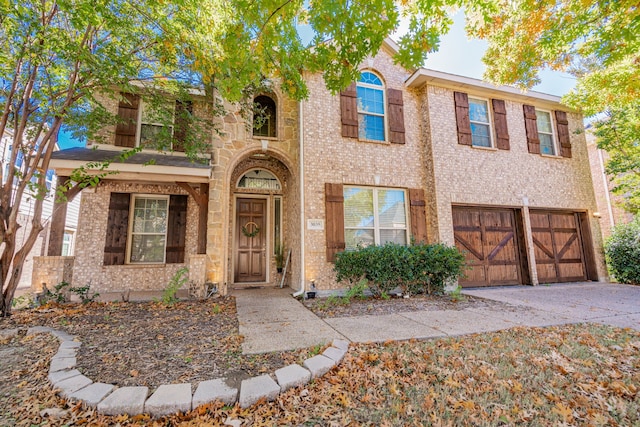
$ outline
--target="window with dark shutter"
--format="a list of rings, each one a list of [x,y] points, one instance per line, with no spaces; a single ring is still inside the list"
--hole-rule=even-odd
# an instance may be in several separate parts
[[[410,208],[411,228],[411,234],[416,243],[427,243],[426,213],[426,208],[425,193],[423,189],[409,189]]]
[[[535,154],[540,154],[540,141],[538,133],[536,114],[535,107],[530,105],[523,105],[524,118],[526,134],[528,146],[528,152]]]
[[[472,146],[472,138],[469,114],[469,107],[468,96],[466,93],[458,92],[454,92],[455,111],[458,137],[458,143],[464,145]]]
[[[118,146],[132,148],[136,146],[136,136],[140,99],[138,95],[126,93],[122,93],[118,108],[118,115],[120,122],[117,124],[115,134],[115,145]]]
[[[357,101],[356,83],[352,83],[348,88],[341,92],[340,96],[341,108],[342,137],[354,138],[358,138],[358,124]]]
[[[103,265],[121,265],[125,264],[130,203],[130,194],[126,193],[111,193],[110,200],[106,233]]]
[[[327,261],[334,262],[337,253],[345,250],[344,205],[343,185],[339,184],[325,183],[325,208],[326,230],[326,253]]]
[[[498,149],[505,150],[509,150],[510,148],[508,128],[505,102],[504,100],[492,99],[493,115],[496,138],[496,145]]]
[[[167,264],[176,263],[183,263],[185,256],[185,245],[188,195],[171,195],[169,205],[168,222],[167,226],[166,261]]]
[[[560,153],[562,157],[572,158],[570,137],[567,116],[566,112],[562,111],[555,111],[557,133],[560,146]]]
[[[188,135],[189,127],[192,121],[191,116],[193,112],[193,103],[190,101],[176,101],[175,110],[174,137],[173,151],[184,152],[185,150],[185,144]]]
[[[388,88],[387,91],[387,97],[389,120],[389,139],[391,143],[404,144],[405,140],[404,111],[403,113],[403,94],[401,90]]]

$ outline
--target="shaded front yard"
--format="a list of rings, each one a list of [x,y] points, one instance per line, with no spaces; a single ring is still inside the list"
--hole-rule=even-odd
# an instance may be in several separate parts
[[[259,404],[246,410],[214,403],[188,413],[154,421],[144,417],[104,417],[56,397],[46,382],[48,361],[57,348],[57,341],[48,336],[18,337],[0,343],[1,366],[0,371],[0,425],[138,425],[175,426],[219,425],[229,418],[240,420],[245,425],[306,425],[310,426],[411,425],[640,425],[640,332],[587,324],[542,328],[516,328],[499,332],[427,341],[353,345],[341,365],[324,377],[282,395],[274,402]],[[256,374],[264,370],[272,373],[278,363],[292,363],[310,351],[263,356],[242,360],[236,343],[241,337],[226,340],[211,330],[215,325],[198,328],[196,320],[204,321],[226,312],[234,313],[232,301],[220,300],[216,302],[190,303],[161,311],[156,318],[154,309],[147,320],[133,318],[134,313],[123,314],[130,308],[111,308],[108,319],[98,306],[74,307],[79,312],[61,317],[49,311],[49,325],[76,332],[84,328],[87,335],[104,333],[112,338],[107,352],[96,340],[89,352],[113,355],[115,365],[123,364],[122,374],[135,368],[137,375],[128,372],[128,378],[151,382],[143,365],[117,358],[116,344],[122,349],[132,344],[135,348],[164,349],[149,369],[161,369],[166,359],[166,382],[179,382],[186,373],[195,384],[194,376],[210,364],[199,360],[198,347],[205,353],[215,348],[229,359],[211,357],[215,363],[235,362]],[[39,413],[48,407],[65,411],[56,419],[43,418]],[[172,339],[187,343],[178,351],[168,344]],[[79,356],[80,370],[85,362],[81,359],[98,360],[88,354]],[[146,338],[137,344],[130,334]],[[144,331],[143,321],[154,326]],[[0,328],[8,328],[8,322],[1,321]],[[226,346],[214,347],[213,339]],[[188,353],[193,359],[189,362],[183,359]],[[182,328],[182,336],[172,327]]]

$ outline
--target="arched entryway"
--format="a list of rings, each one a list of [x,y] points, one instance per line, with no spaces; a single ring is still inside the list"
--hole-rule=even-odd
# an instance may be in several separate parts
[[[278,283],[282,277],[278,270],[281,253],[284,262],[295,239],[292,227],[297,216],[293,207],[293,183],[289,168],[277,158],[263,153],[256,153],[239,162],[235,169],[230,182],[231,188],[229,240],[232,244],[229,249],[230,269],[229,273],[234,289],[249,286],[269,286]]]

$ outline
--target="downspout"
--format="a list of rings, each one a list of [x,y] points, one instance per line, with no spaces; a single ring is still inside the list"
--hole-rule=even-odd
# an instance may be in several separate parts
[[[305,291],[305,212],[304,208],[305,204],[304,191],[304,135],[303,131],[304,115],[304,102],[302,99],[299,103],[299,167],[300,213],[300,289],[293,294],[293,297],[297,297],[303,295]]]
[[[604,188],[605,198],[607,205],[608,214],[611,228],[615,227],[615,222],[613,214],[609,190],[609,185],[608,178],[606,174],[603,157],[602,150],[596,147],[597,152],[599,157],[600,168],[604,184]]]

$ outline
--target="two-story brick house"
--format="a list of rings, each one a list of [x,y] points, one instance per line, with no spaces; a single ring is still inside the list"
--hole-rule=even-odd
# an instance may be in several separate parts
[[[464,250],[472,267],[462,285],[533,284],[558,281],[597,280],[605,278],[600,236],[581,116],[559,104],[558,97],[489,85],[477,80],[421,69],[412,73],[392,63],[396,45],[388,40],[379,53],[361,64],[361,78],[340,94],[332,95],[319,74],[305,75],[310,94],[307,100],[295,103],[280,93],[276,85],[254,99],[265,109],[267,120],[252,131],[233,104],[219,123],[223,133],[211,137],[211,150],[206,162],[193,164],[178,152],[163,155],[146,151],[125,162],[110,165],[120,173],[108,176],[96,189],[84,190],[73,271],[74,283],[90,282],[97,291],[161,290],[180,266],[188,266],[191,280],[217,282],[224,293],[231,287],[274,285],[279,279],[273,253],[280,242],[291,252],[286,283],[294,289],[308,289],[312,281],[320,292],[338,289],[331,263],[335,253],[362,244],[407,243],[411,240],[455,244]],[[135,146],[150,132],[144,118],[144,107],[124,98],[113,110],[134,119],[130,127],[106,129],[106,145],[57,153],[53,164],[62,176],[86,161],[104,158],[120,146]],[[194,115],[206,110],[193,103]],[[156,163],[143,167],[153,157]]]

